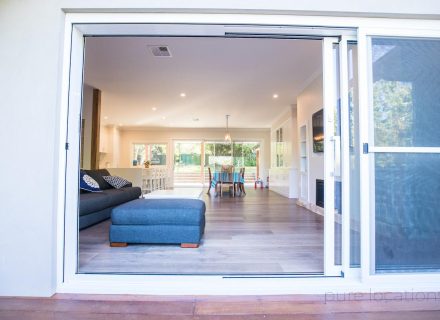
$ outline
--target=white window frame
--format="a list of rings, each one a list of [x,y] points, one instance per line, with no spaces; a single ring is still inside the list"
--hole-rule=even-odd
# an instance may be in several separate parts
[[[143,145],[146,147],[145,150],[145,159],[151,161],[150,156],[150,151],[151,145],[164,145],[166,146],[165,151],[166,149],[166,164],[164,165],[157,165],[151,164],[152,166],[157,167],[163,167],[168,166],[169,162],[169,147],[168,142],[133,142],[131,143],[130,144],[131,148],[130,149],[130,166],[133,167],[142,167],[143,163],[136,165],[138,166],[133,166],[132,162],[133,160],[132,158],[134,149],[134,145]]]
[[[213,35],[226,24],[229,31],[254,30],[255,26],[259,26],[259,31],[275,34],[286,32],[284,28],[297,29],[303,34],[317,32],[315,26],[327,26],[326,35],[344,35],[344,28],[358,28],[359,100],[361,114],[360,133],[362,142],[368,142],[368,100],[369,88],[367,64],[368,58],[367,37],[372,35],[383,36],[391,35],[398,36],[440,37],[440,22],[433,20],[397,19],[346,17],[305,16],[265,14],[211,14],[173,13],[67,13],[65,21],[63,55],[63,71],[61,87],[60,124],[60,136],[66,137],[66,141],[61,141],[59,146],[57,228],[57,292],[85,293],[154,294],[228,294],[282,294],[305,293],[368,292],[372,290],[402,291],[409,288],[413,290],[437,290],[440,285],[440,274],[382,275],[371,275],[370,243],[371,237],[369,202],[370,186],[368,174],[370,170],[367,155],[361,155],[361,229],[361,277],[333,278],[308,278],[284,277],[250,278],[211,276],[106,275],[76,274],[77,250],[77,212],[71,209],[78,204],[78,179],[76,170],[66,170],[66,168],[78,168],[79,150],[79,129],[80,114],[78,108],[81,104],[81,87],[83,56],[83,34],[106,34],[112,29],[111,34],[125,34],[127,26],[116,25],[123,23],[168,24],[180,24],[179,28],[163,25],[168,35],[185,34]],[[195,24],[206,24],[202,30],[191,28]],[[65,150],[65,142],[69,143],[69,152]],[[141,27],[135,32],[146,33]]]

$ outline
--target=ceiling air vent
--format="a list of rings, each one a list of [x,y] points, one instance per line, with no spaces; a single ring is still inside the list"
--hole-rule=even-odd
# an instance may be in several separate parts
[[[152,53],[155,57],[170,57],[172,56],[170,51],[168,47],[166,46],[149,46],[150,49]]]

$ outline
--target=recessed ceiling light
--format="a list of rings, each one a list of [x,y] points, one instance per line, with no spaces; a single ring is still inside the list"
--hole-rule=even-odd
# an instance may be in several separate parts
[[[152,111],[156,111],[158,109],[156,107],[152,107]]]
[[[276,99],[279,97],[278,94],[273,94],[273,98]]]
[[[164,120],[167,118],[164,116],[161,118]]]
[[[104,116],[104,120],[107,120],[108,118],[108,116]]]
[[[181,94],[180,92],[180,97],[184,98],[185,96],[186,98],[186,93],[182,92]]]

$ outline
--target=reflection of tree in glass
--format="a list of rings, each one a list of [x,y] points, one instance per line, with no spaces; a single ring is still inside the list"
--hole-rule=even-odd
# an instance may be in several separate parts
[[[375,146],[399,146],[403,147],[412,145],[413,106],[412,95],[412,83],[399,81],[378,80],[374,83],[373,92],[374,119],[375,127]]]
[[[398,146],[403,147],[412,145],[412,135],[413,115],[412,110],[413,106],[412,97],[412,83],[397,81],[393,81],[379,80],[374,83],[374,91],[373,102],[374,106],[375,142],[375,146],[387,146],[391,147]],[[383,156],[376,160],[376,166],[384,168],[394,164],[394,157]]]

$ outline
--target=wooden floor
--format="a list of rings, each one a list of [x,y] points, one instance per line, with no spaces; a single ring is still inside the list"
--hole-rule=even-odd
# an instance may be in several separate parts
[[[436,320],[440,319],[440,303],[438,299],[421,299],[420,294],[418,299],[412,299],[410,295],[404,300],[400,294],[388,295],[384,301],[378,294],[373,300],[369,294],[352,296],[311,296],[303,295],[281,296],[212,297],[162,297],[119,295],[62,295],[58,294],[50,298],[0,298],[0,319],[41,320],[118,320],[122,319],[135,320],[145,319],[154,320],[162,319],[185,320],[193,319],[202,320],[206,319],[227,320],[243,319],[290,320],[336,320]]]
[[[207,208],[206,216],[207,222],[204,236],[199,249],[183,249],[176,245],[132,245],[122,248],[110,248],[108,238],[109,220],[81,231],[79,237],[79,273],[143,273],[188,274],[263,274],[298,273],[323,273],[323,218],[295,204],[295,200],[286,198],[266,189],[249,189],[246,196],[233,198],[226,195],[222,198],[204,195]]]

